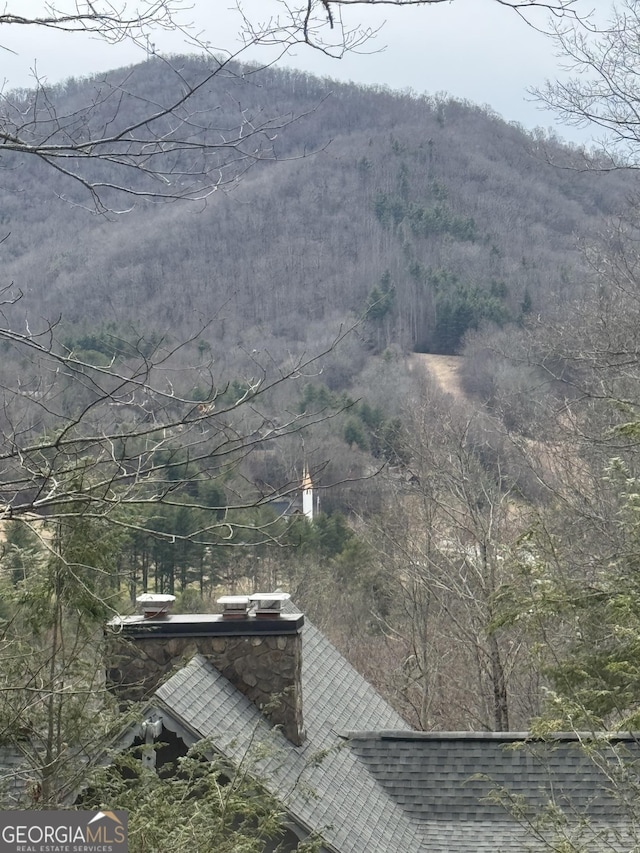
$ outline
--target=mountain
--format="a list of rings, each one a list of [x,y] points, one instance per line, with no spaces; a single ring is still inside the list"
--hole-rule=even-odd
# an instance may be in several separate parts
[[[227,67],[171,117],[163,111],[208,72],[202,58],[174,57],[171,68],[160,60],[63,85],[34,99],[18,91],[9,105],[35,136],[79,141],[110,133],[126,148],[129,128],[156,109],[160,134],[186,133],[185,149],[172,152],[169,169],[197,192],[196,175],[219,170],[222,187],[201,202],[168,204],[144,195],[148,173],[73,156],[68,164],[106,185],[126,182],[133,195],[104,190],[108,209],[132,208],[122,215],[97,215],[91,192],[36,156],[2,151],[0,247],[6,286],[3,299],[2,502],[15,515],[31,510],[69,524],[82,555],[64,551],[55,565],[107,566],[100,583],[118,566],[118,585],[203,594],[219,585],[278,586],[281,578],[358,665],[421,727],[524,729],[540,710],[542,677],[582,635],[601,644],[600,624],[611,625],[607,610],[558,611],[557,646],[547,644],[549,611],[586,581],[606,604],[611,575],[623,590],[632,572],[634,547],[638,469],[635,359],[638,317],[630,255],[620,250],[612,274],[597,280],[581,251],[624,207],[634,176],[570,168],[585,159],[546,133],[529,133],[472,104],[347,85],[271,68]],[[466,354],[455,399],[406,365],[410,353]],[[303,469],[310,471],[323,511],[312,526],[278,517],[272,499],[297,494]],[[597,304],[579,299],[592,275]],[[21,562],[12,563],[12,578],[26,576]],[[551,649],[540,669],[534,649]],[[240,139],[229,160],[225,138]],[[103,538],[105,521],[119,534]],[[159,162],[152,144],[147,164]],[[336,348],[335,336],[352,328]]]
[[[361,345],[327,382],[336,389],[349,385],[370,354],[396,344],[403,351],[457,352],[466,330],[487,321],[502,326],[571,298],[573,281],[583,276],[575,239],[591,233],[622,204],[627,187],[621,175],[559,169],[548,163],[548,156],[574,156],[555,139],[527,132],[470,103],[345,84],[284,70],[234,67],[233,71],[217,77],[193,99],[194,143],[211,116],[218,126],[264,128],[272,151],[240,175],[224,172],[232,182],[201,203],[156,204],[141,199],[130,212],[110,218],[88,214],[81,188],[52,168],[24,155],[3,157],[1,245],[5,278],[24,294],[11,316],[15,324],[59,319],[72,346],[102,331],[186,338],[205,325],[200,346],[208,346],[231,376],[237,369],[240,349],[268,351],[277,362],[292,348],[319,349],[340,326],[368,314],[360,333]],[[53,87],[47,101],[56,115],[78,114],[82,104],[94,105],[84,117],[93,128],[136,122],[145,105],[164,105],[177,95],[180,80],[196,80],[205,60],[195,57],[175,57],[171,74],[160,60]],[[106,85],[121,92],[117,113],[109,114],[101,96]],[[110,179],[109,167],[98,163],[95,173]]]

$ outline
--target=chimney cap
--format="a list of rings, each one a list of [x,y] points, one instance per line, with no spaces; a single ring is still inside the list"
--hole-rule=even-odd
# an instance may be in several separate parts
[[[275,601],[283,602],[290,599],[290,594],[285,592],[265,592],[261,593],[254,593],[249,595],[248,598],[252,601]]]
[[[144,593],[136,597],[136,602],[142,611],[143,615],[145,619],[163,617],[169,614],[176,599],[175,595],[161,594]]]
[[[217,598],[217,603],[223,606],[228,605],[233,606],[248,605],[249,603],[250,597],[246,595],[225,595]]]
[[[222,608],[222,615],[226,618],[243,618],[248,616],[250,601],[249,596],[245,595],[225,595],[218,598],[217,602]]]
[[[282,607],[285,602],[290,599],[290,594],[282,592],[271,592],[269,593],[254,593],[249,596],[250,600],[255,606],[257,616],[280,616],[282,611]]]

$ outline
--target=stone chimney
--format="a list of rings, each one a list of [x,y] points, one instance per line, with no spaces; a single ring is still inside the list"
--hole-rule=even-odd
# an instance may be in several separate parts
[[[284,614],[280,608],[289,595],[282,593],[268,593],[249,596],[226,596],[218,600],[224,611],[220,614],[171,614],[173,596],[140,596],[141,615],[114,618],[108,623],[106,633],[107,686],[120,700],[137,701],[148,699],[160,684],[177,668],[184,665],[195,654],[201,654],[276,725],[280,726],[285,736],[296,745],[301,745],[305,738],[303,724],[301,678],[303,614]]]

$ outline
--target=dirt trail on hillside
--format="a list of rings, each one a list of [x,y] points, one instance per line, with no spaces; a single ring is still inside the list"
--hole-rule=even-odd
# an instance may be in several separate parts
[[[443,391],[461,399],[465,397],[460,378],[460,372],[463,362],[463,356],[443,355],[424,353],[414,353],[408,357],[408,371],[421,370],[428,373],[438,384]]]

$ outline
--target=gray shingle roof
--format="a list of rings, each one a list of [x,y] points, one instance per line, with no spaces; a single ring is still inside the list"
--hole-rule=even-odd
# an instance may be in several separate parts
[[[616,745],[598,750],[595,762],[573,736],[557,736],[549,741],[530,741],[525,734],[481,733],[434,733],[373,731],[349,733],[350,748],[366,765],[376,780],[422,829],[428,849],[461,853],[517,851],[541,848],[532,829],[551,803],[563,811],[569,821],[563,832],[569,837],[581,836],[581,849],[602,849],[602,833],[607,834],[612,849],[629,849],[627,814],[619,793],[629,787],[622,778],[613,797],[608,793],[622,758],[638,757],[638,745],[634,738],[624,739]],[[506,807],[492,800],[489,795],[501,791],[521,815],[520,822],[510,818]],[[610,761],[605,773],[601,768],[602,759]],[[637,783],[630,790],[637,793]]]
[[[290,813],[302,826],[320,831],[330,847],[343,853],[411,853],[424,850],[420,828],[399,805],[393,801],[339,736],[343,729],[408,729],[407,724],[347,662],[320,631],[307,622],[303,630],[303,657],[302,676],[305,724],[307,739],[303,746],[295,747],[277,732],[268,735],[278,747],[277,754],[261,763],[260,773],[275,794],[284,799]],[[157,690],[156,697],[180,722],[204,737],[213,738],[219,750],[234,760],[242,758],[251,744],[269,732],[261,713],[202,657],[198,656]],[[320,765],[314,762],[315,756],[328,749]]]

